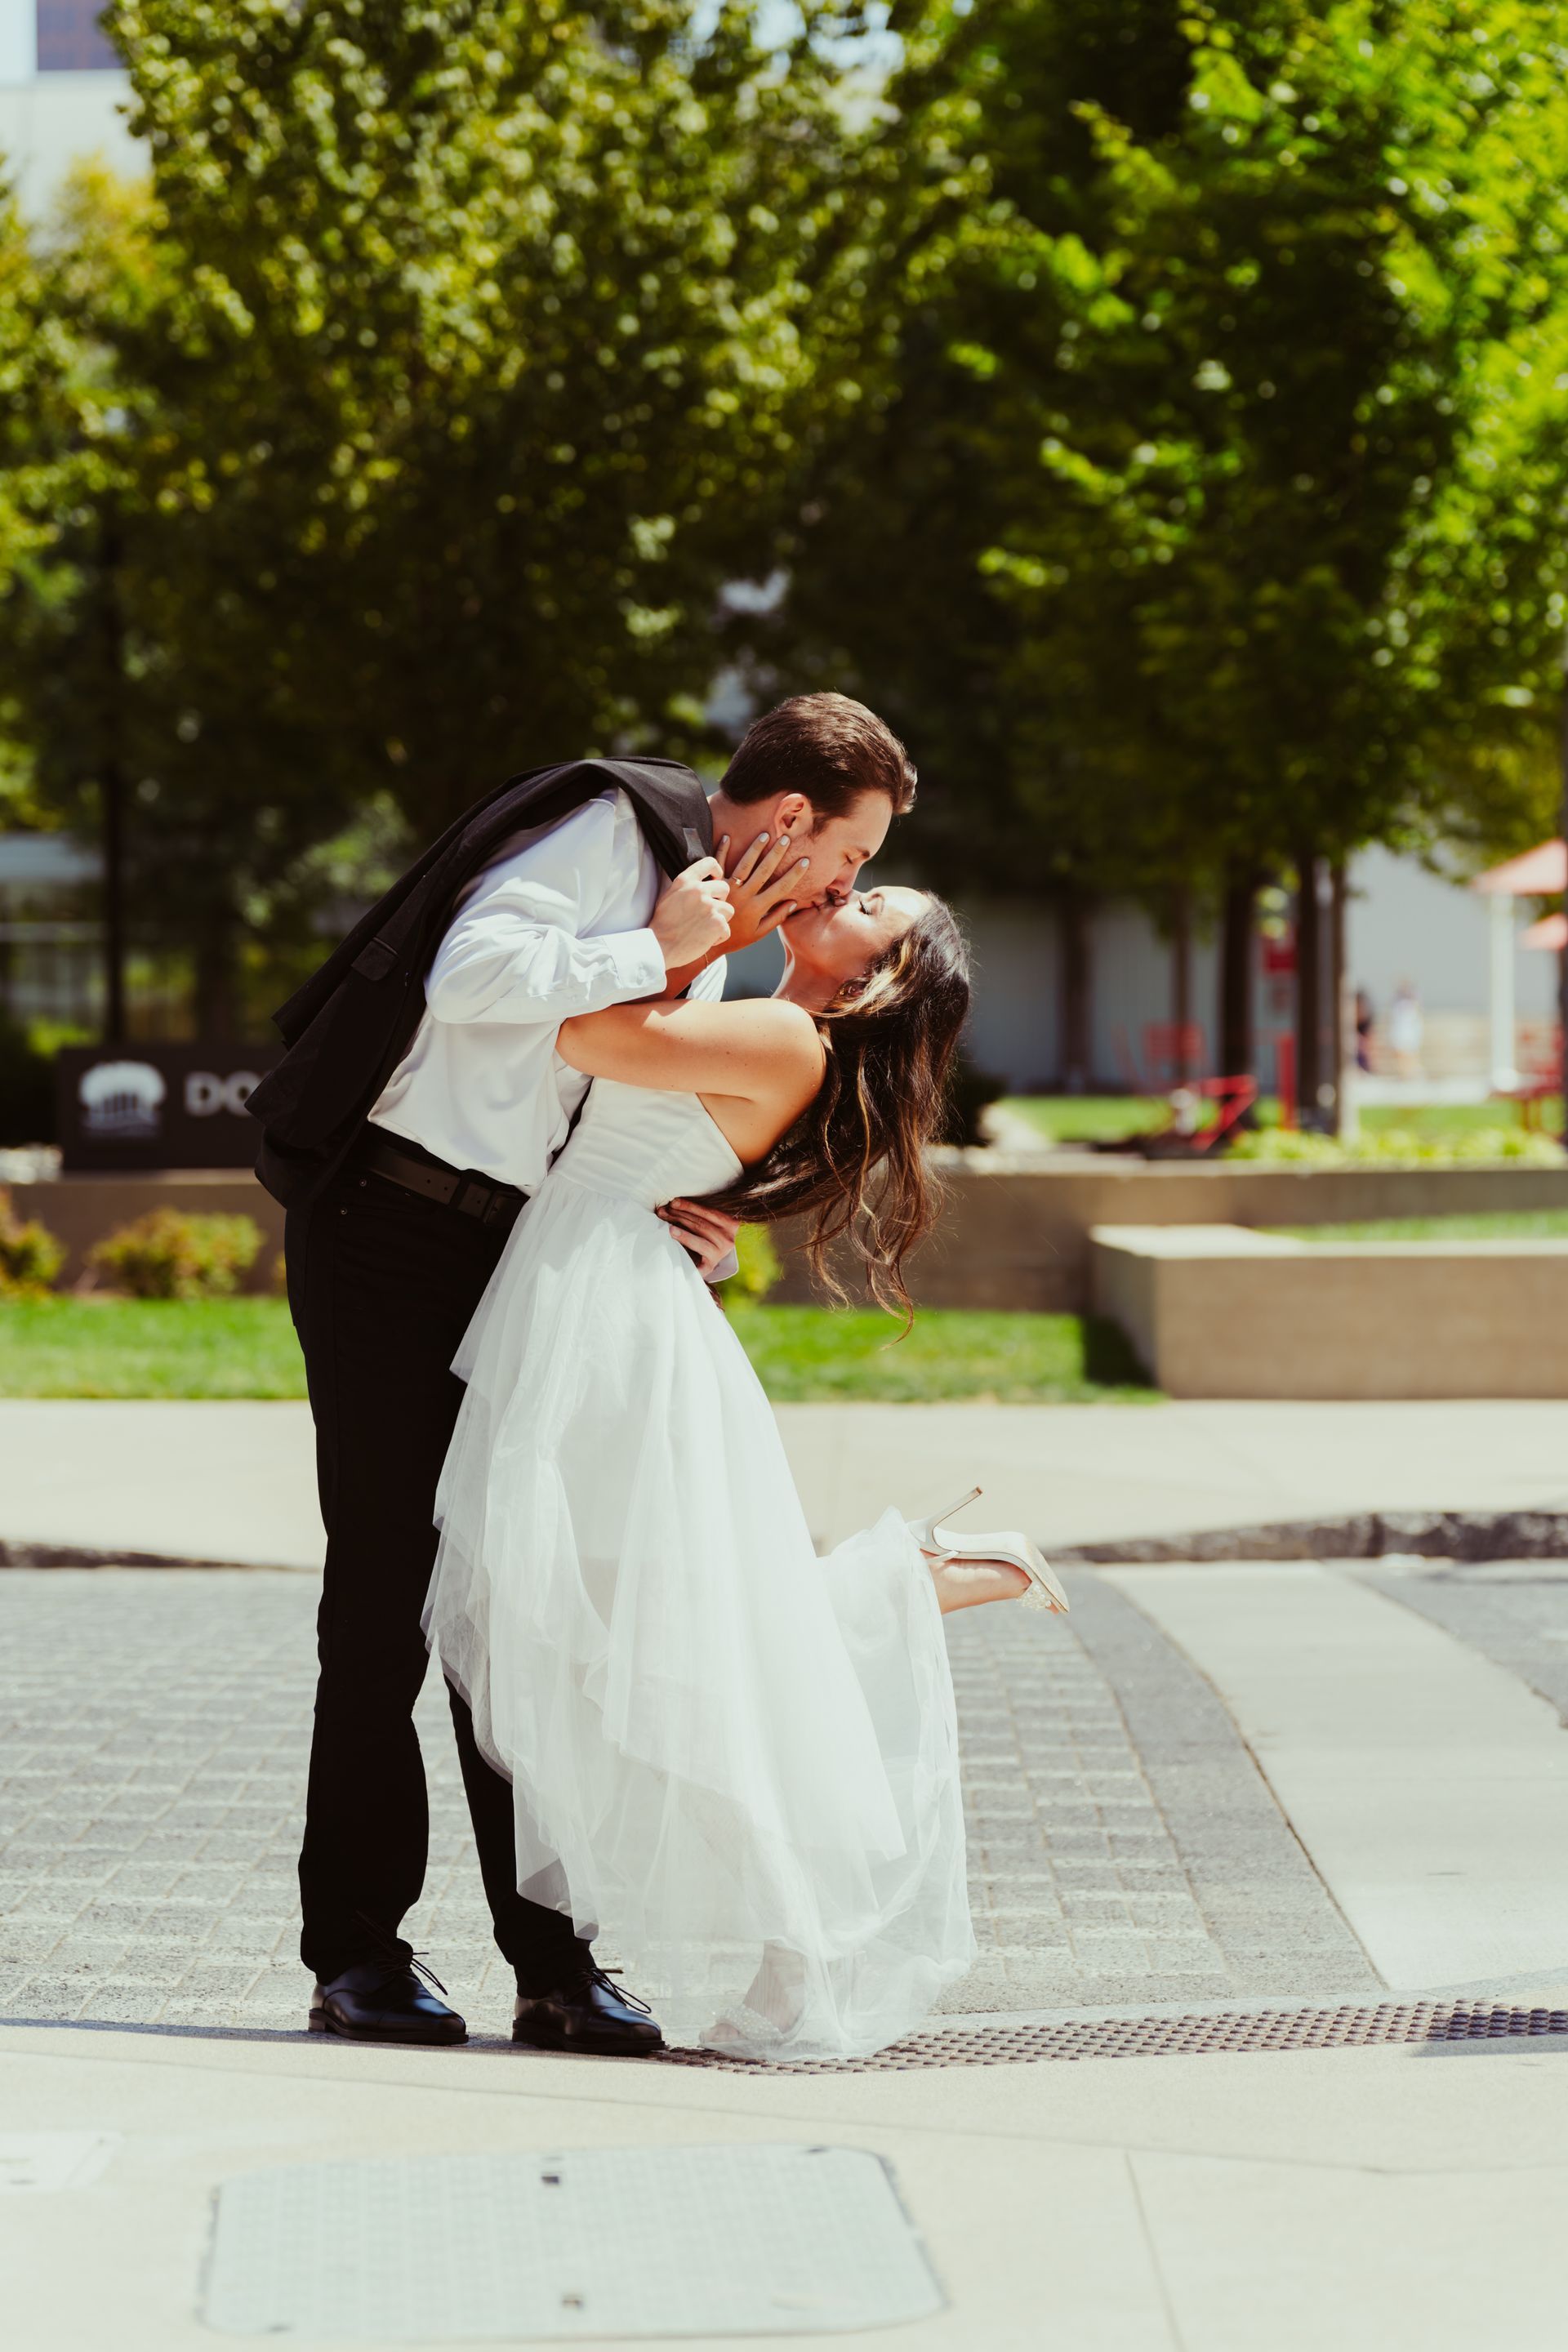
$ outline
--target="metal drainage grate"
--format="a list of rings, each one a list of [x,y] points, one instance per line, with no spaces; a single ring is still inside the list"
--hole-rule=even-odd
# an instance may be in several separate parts
[[[850,2073],[1006,2064],[1097,2058],[1352,2047],[1394,2043],[1479,2042],[1568,2034],[1568,2010],[1489,2008],[1424,2000],[1366,2006],[1062,2021],[1056,2023],[957,2028],[912,2038],[866,2059],[801,2063],[791,2073]],[[752,2072],[760,2063],[693,2050],[669,2049],[665,2063]]]
[[[384,2347],[404,2343],[724,2336],[835,2333],[910,2323],[939,2312],[944,2300],[881,2158],[844,2147],[740,2144],[569,2151],[554,2157],[506,2153],[273,2167],[226,2181],[220,2189],[204,2313],[210,2326],[235,2336],[295,2336]]]

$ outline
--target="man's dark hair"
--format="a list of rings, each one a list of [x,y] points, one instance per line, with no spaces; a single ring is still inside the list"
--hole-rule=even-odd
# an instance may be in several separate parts
[[[842,815],[860,794],[871,791],[888,794],[895,814],[904,814],[914,802],[918,773],[900,739],[868,708],[839,693],[824,692],[793,697],[754,719],[741,741],[723,777],[721,788],[731,801],[744,805],[792,789],[805,794],[820,819]]]

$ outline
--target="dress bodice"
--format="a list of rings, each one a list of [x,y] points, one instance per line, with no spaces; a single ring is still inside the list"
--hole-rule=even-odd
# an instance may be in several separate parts
[[[678,1196],[701,1196],[733,1182],[742,1164],[699,1098],[692,1094],[658,1092],[600,1078],[592,1085],[575,1130],[552,1170],[552,1179],[570,1181],[608,1197],[631,1201],[650,1210]]]

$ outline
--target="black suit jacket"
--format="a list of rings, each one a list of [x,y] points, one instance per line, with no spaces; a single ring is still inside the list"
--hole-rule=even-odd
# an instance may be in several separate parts
[[[308,1201],[330,1178],[355,1142],[376,1099],[416,1033],[424,1007],[423,983],[463,886],[493,859],[509,835],[560,820],[610,786],[626,791],[655,858],[668,876],[712,849],[711,823],[705,793],[694,772],[673,761],[642,758],[585,760],[551,765],[516,774],[469,810],[407,870],[274,1018],[289,1050],[252,1093],[247,1108],[264,1129],[256,1170],[266,1189],[291,1206]]]

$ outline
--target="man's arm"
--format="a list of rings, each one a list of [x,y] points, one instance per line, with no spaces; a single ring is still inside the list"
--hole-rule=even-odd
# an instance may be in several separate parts
[[[670,965],[706,953],[727,935],[730,918],[725,884],[716,860],[701,860],[667,888],[647,929],[585,939],[583,935],[605,903],[614,877],[620,815],[613,803],[595,800],[524,849],[493,867],[450,925],[426,980],[426,1000],[432,1017],[440,1022],[556,1025],[564,1020],[659,992]]]

